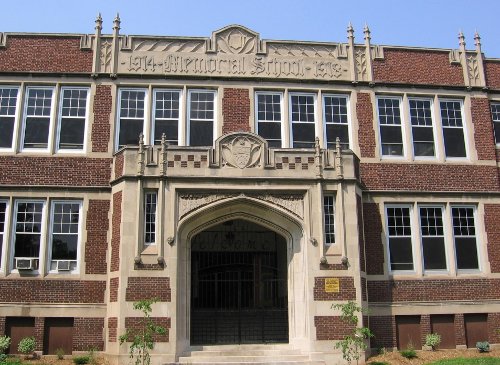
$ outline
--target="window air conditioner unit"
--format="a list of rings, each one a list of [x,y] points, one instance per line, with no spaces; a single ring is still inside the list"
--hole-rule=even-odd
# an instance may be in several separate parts
[[[57,261],[57,270],[60,271],[70,271],[70,261],[68,260],[59,260],[61,261]]]
[[[19,270],[33,270],[37,269],[38,263],[38,259],[32,258],[16,258],[15,263],[15,268]]]

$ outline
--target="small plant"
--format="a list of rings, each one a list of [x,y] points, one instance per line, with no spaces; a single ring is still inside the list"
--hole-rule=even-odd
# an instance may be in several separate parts
[[[75,365],[84,365],[89,363],[90,361],[90,359],[88,355],[84,355],[82,356],[78,356],[73,358],[73,361]]]
[[[417,354],[412,344],[409,344],[407,348],[403,350],[400,351],[400,354],[404,357],[408,359],[412,359],[417,357]]]
[[[432,334],[427,334],[425,342],[425,345],[431,347],[433,351],[438,347],[441,341],[441,337],[439,334],[435,333],[430,333]]]
[[[480,342],[477,342],[476,344],[476,348],[477,348],[479,352],[489,352],[490,350],[490,345],[488,341],[484,341]]]
[[[164,327],[156,325],[151,318],[152,304],[157,303],[157,298],[138,301],[133,304],[133,308],[142,312],[143,316],[141,323],[140,328],[132,331],[128,329],[125,333],[119,337],[120,344],[127,342],[131,342],[129,349],[129,355],[131,359],[135,358],[135,365],[149,365],[151,361],[149,351],[153,349],[155,344],[155,335],[162,335],[166,334],[166,330]]]
[[[61,360],[64,359],[65,352],[63,348],[57,348],[55,352],[55,353],[57,357],[57,359]]]
[[[375,361],[371,361],[373,362],[368,363],[368,365],[390,365],[389,363],[385,362]]]
[[[10,337],[6,336],[0,336],[0,354],[3,354],[9,347],[11,343],[11,341]]]
[[[34,337],[23,337],[19,343],[18,347],[18,351],[28,357],[31,355],[34,359],[36,356],[34,353],[36,345],[36,341]]]
[[[88,355],[89,359],[89,364],[92,365],[97,365],[97,361],[96,350],[94,347],[90,347],[88,351],[87,357]]]
[[[378,346],[376,349],[376,353],[379,355],[382,355],[386,353],[386,348],[382,346]]]

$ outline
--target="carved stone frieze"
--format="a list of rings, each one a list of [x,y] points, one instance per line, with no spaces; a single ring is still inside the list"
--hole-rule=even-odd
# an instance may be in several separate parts
[[[107,39],[106,39],[101,42],[100,60],[101,58],[101,71],[104,72],[111,72],[112,49],[112,44],[111,40]]]
[[[242,169],[244,168],[259,167],[261,159],[263,147],[261,141],[248,135],[237,135],[232,139],[225,143],[221,143],[222,163],[223,166],[238,168]]]
[[[281,207],[297,216],[302,219],[304,216],[303,195],[297,194],[268,194],[252,195],[250,194],[253,198],[269,202]]]
[[[367,65],[366,54],[364,49],[357,49],[355,52],[355,64],[357,76],[357,79],[361,80],[365,80],[366,79],[367,71]]]
[[[196,209],[209,204],[220,200],[230,198],[239,195],[235,193],[231,194],[219,194],[197,193],[190,193],[188,194],[183,194],[179,195],[179,215],[181,218],[190,212]]]
[[[232,28],[217,34],[216,39],[217,47],[220,53],[229,54],[247,54],[256,53],[257,49],[257,37],[248,32],[243,29],[234,27]]]
[[[132,51],[136,51],[157,52],[161,53],[164,52],[172,52],[195,53],[205,53],[206,49],[205,46],[205,42],[201,41],[193,41],[171,40],[161,40],[135,39],[131,47]]]
[[[475,54],[468,54],[466,58],[467,67],[467,71],[469,75],[469,79],[471,83],[471,86],[476,86],[479,82],[479,67],[476,56]]]

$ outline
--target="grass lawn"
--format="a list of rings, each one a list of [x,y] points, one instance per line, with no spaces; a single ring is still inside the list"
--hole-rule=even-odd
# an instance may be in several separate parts
[[[428,365],[500,365],[500,358],[486,358],[463,358],[449,359],[441,360],[427,364]]]

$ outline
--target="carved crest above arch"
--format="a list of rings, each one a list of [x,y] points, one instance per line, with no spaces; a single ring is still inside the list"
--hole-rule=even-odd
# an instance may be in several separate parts
[[[261,48],[259,34],[245,27],[238,25],[230,25],[212,33],[211,42],[210,52],[227,54],[242,55],[259,53]]]
[[[224,167],[244,169],[245,168],[263,168],[267,146],[267,142],[257,135],[250,133],[238,132],[222,136],[216,143],[216,152],[218,155],[219,166]]]

